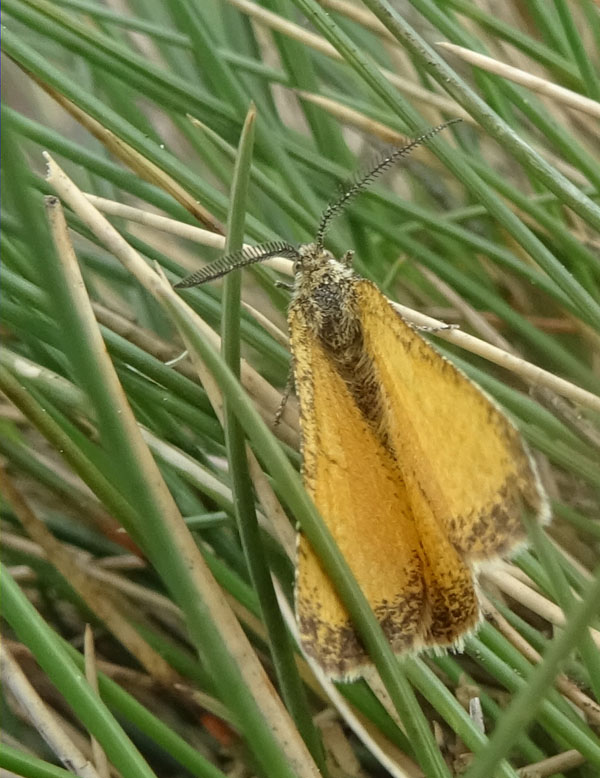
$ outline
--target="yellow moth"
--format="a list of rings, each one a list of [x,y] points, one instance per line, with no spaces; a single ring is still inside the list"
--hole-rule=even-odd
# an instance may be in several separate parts
[[[356,276],[351,267],[351,251],[338,260],[322,245],[331,218],[381,172],[448,125],[433,128],[407,146],[394,151],[327,208],[322,217],[315,242],[298,247],[279,241],[254,247],[218,260],[176,285],[182,287],[204,283],[237,268],[275,256],[293,258],[295,278],[288,319],[295,385],[300,407],[304,483],[370,603],[395,653],[414,652],[423,648],[457,646],[481,618],[475,571],[481,564],[507,554],[526,539],[521,517],[525,510],[544,522],[549,516],[548,502],[529,453],[517,430],[495,403],[403,320],[373,283]],[[296,611],[303,648],[334,679],[349,679],[364,670],[370,662],[347,612],[308,542],[300,535],[296,579]]]

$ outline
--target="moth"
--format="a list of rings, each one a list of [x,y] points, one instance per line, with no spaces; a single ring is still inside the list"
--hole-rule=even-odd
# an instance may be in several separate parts
[[[525,510],[544,523],[549,517],[548,501],[529,451],[517,430],[495,402],[403,320],[375,285],[352,271],[352,251],[337,259],[323,245],[332,217],[385,170],[453,122],[432,129],[387,156],[324,209],[314,242],[296,247],[282,240],[255,246],[217,260],[176,285],[180,288],[205,283],[243,266],[280,255],[294,260],[294,283],[288,318],[294,382],[299,401],[304,483],[372,607],[394,651],[400,654],[428,648],[458,647],[481,619],[476,573],[481,565],[511,552],[526,539],[521,516]],[[343,605],[307,540],[299,535],[295,593],[296,612],[303,649],[334,679],[348,680],[361,674],[371,663]]]

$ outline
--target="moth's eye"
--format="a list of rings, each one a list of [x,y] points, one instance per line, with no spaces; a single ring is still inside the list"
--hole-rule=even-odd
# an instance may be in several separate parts
[[[298,259],[294,261],[293,266],[293,270],[294,274],[298,273],[302,268],[302,259]]]

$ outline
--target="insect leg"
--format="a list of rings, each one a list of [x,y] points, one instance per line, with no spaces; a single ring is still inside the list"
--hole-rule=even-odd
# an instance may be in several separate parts
[[[275,287],[285,289],[290,292],[294,290],[294,284],[285,282],[284,281],[276,280],[274,283]]]
[[[280,422],[288,399],[294,387],[294,378],[293,369],[290,368],[282,397],[274,418],[273,428],[276,428]]]
[[[434,326],[420,325],[413,324],[414,329],[419,332],[433,333],[434,334],[437,332],[458,329],[460,329],[460,325],[456,324],[442,324]]]

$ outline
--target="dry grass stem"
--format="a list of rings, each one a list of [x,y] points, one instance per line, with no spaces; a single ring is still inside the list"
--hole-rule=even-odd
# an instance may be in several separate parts
[[[175,236],[198,243],[205,246],[218,249],[223,249],[225,245],[225,239],[224,235],[139,208],[91,194],[85,193],[86,198],[100,211],[108,215],[129,220],[142,225],[166,232]]]
[[[5,640],[0,647],[0,675],[5,686],[14,696],[27,713],[28,717],[39,733],[66,768],[81,778],[102,778],[91,763],[66,733],[62,725],[46,705],[13,657]]]
[[[85,677],[88,683],[97,695],[98,689],[97,671],[93,633],[89,624],[86,624],[84,634]],[[90,739],[93,758],[98,774],[103,778],[109,778],[110,772],[108,761],[105,753],[99,742],[92,735]]]
[[[569,750],[549,758],[526,766],[521,768],[517,771],[520,778],[548,778],[564,771],[567,771],[581,765],[586,764],[586,758],[576,750]]]
[[[482,577],[493,583],[502,591],[555,626],[560,627],[564,626],[566,620],[562,609],[540,594],[508,574],[507,569],[490,569],[482,572]],[[596,645],[600,648],[600,632],[590,627],[590,633]]]
[[[455,44],[447,42],[438,42],[437,45],[479,68],[503,77],[577,110],[585,112],[596,119],[600,119],[600,103],[552,82],[487,56]]]

